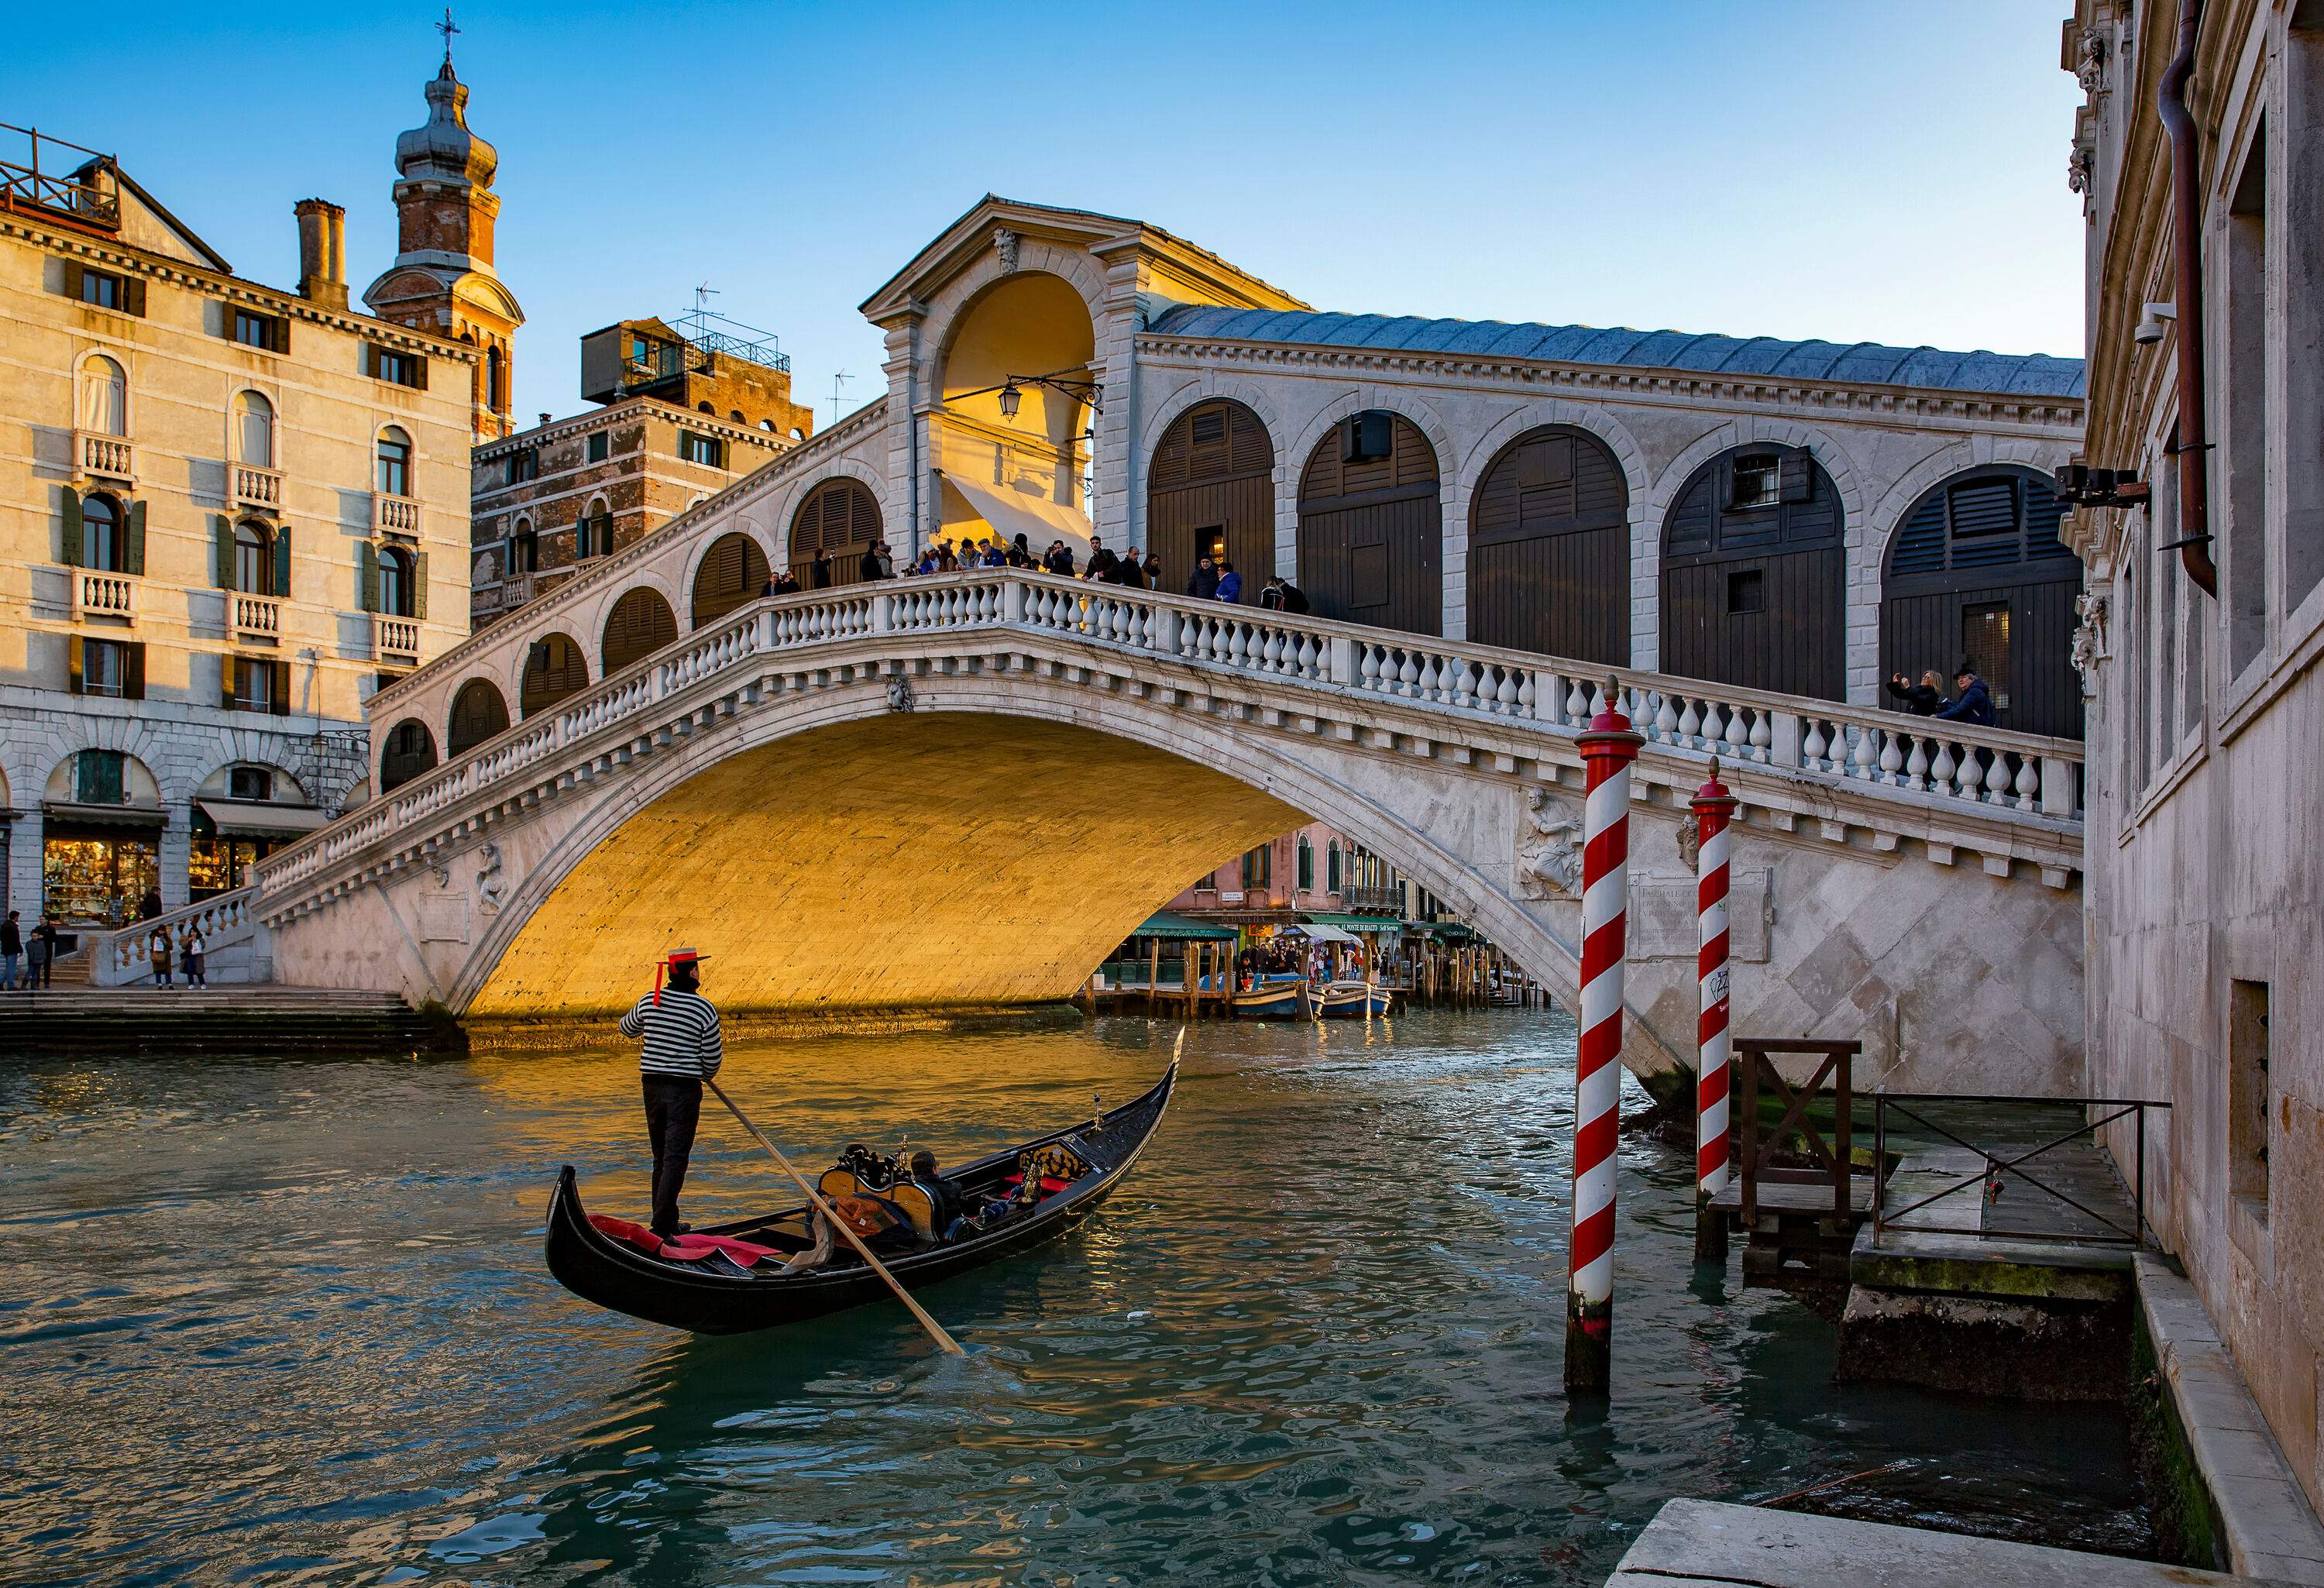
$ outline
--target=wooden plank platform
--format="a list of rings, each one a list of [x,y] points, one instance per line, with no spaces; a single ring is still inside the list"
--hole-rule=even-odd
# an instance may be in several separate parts
[[[1757,1206],[1762,1214],[1773,1214],[1832,1216],[1835,1198],[1831,1183],[1762,1182],[1757,1185]],[[1871,1205],[1871,1178],[1868,1174],[1850,1177],[1850,1211],[1858,1219],[1869,1218]],[[1740,1179],[1732,1178],[1712,1199],[1711,1206],[1739,1220],[1742,1205]]]

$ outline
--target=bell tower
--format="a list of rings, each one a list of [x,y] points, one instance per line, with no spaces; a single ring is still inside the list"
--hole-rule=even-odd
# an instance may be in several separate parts
[[[378,318],[473,345],[480,350],[472,399],[474,439],[482,442],[512,434],[512,336],[524,320],[523,311],[493,269],[494,227],[502,199],[491,189],[499,157],[491,144],[469,131],[465,115],[470,90],[455,74],[450,45],[454,27],[447,11],[444,23],[446,48],[441,68],[423,90],[429,115],[425,124],[398,136],[395,158],[399,176],[391,191],[399,217],[399,254],[363,297]]]

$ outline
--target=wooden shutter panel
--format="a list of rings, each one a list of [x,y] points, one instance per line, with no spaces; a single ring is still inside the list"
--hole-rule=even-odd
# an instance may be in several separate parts
[[[64,264],[64,294],[76,301],[82,298],[84,288],[84,267],[79,262],[69,260]]]
[[[1778,479],[1780,502],[1788,504],[1803,503],[1812,501],[1814,494],[1812,458],[1807,448],[1783,451],[1778,459]]]
[[[238,668],[244,664],[242,659],[231,656],[220,657],[221,675],[221,706],[229,710],[234,708],[235,702],[235,679]]]
[[[412,616],[415,621],[426,621],[428,614],[428,575],[429,555],[423,551],[416,554],[412,559]]]
[[[84,692],[85,644],[83,635],[75,634],[69,636],[69,669],[68,687],[69,694],[79,695]]]
[[[367,341],[363,344],[362,371],[368,376],[379,378],[379,349],[376,345]]]
[[[235,541],[233,522],[226,515],[213,515],[214,562],[214,578],[217,588],[232,590],[235,578]]]
[[[123,684],[123,698],[143,700],[145,695],[145,645],[142,642],[128,642],[124,645],[124,656]]]
[[[424,355],[413,354],[410,355],[410,366],[412,372],[411,386],[423,392],[429,388],[429,360]]]
[[[273,548],[273,595],[278,598],[288,598],[290,592],[290,565],[291,534],[290,526],[286,524],[277,527]]]
[[[270,342],[272,350],[279,354],[288,354],[290,349],[290,323],[288,315],[274,318],[272,323]]]
[[[379,609],[380,586],[377,547],[365,540],[358,544],[358,598],[361,610],[367,613],[377,613]]]
[[[63,521],[62,561],[65,566],[77,568],[82,565],[84,538],[82,500],[79,494],[69,486],[62,487],[62,517]]]
[[[145,522],[146,503],[140,500],[128,503],[124,521],[123,571],[128,575],[141,577],[144,574]]]
[[[130,315],[141,318],[146,316],[146,282],[141,278],[133,276],[124,278],[122,295],[124,309]]]
[[[290,687],[290,665],[287,660],[276,660],[267,663],[272,673],[272,687],[270,692],[272,715],[285,716],[290,714],[289,690]]]

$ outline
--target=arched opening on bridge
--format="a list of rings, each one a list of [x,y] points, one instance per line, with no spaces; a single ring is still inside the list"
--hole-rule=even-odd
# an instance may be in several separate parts
[[[1197,403],[1174,420],[1157,447],[1149,466],[1147,524],[1148,549],[1160,559],[1169,588],[1183,589],[1201,556],[1230,559],[1243,577],[1244,600],[1255,605],[1259,590],[1275,568],[1273,450],[1269,433],[1257,414],[1240,402],[1221,399]]]
[[[1476,642],[1618,667],[1629,665],[1629,547],[1627,480],[1610,448],[1596,436],[1576,427],[1552,425],[1529,430],[1503,448],[1488,466],[1472,499],[1468,559],[1469,636]]]
[[[1837,700],[1845,698],[1845,511],[1832,481],[1806,448],[1754,442],[1724,452],[1699,467],[1676,496],[1664,527],[1660,576],[1661,671],[1747,688]]]
[[[530,642],[520,686],[520,712],[524,718],[556,706],[558,702],[586,688],[589,682],[585,653],[576,642],[562,632],[552,632]]]
[[[1348,416],[1323,438],[1305,462],[1299,494],[1297,580],[1316,615],[1431,635],[1443,633],[1442,521],[1438,461],[1431,443],[1418,427],[1399,414],[1376,410]]]
[[[674,614],[659,592],[647,586],[630,589],[616,601],[607,618],[601,641],[601,677],[611,677],[676,641],[678,631]]]
[[[511,725],[506,702],[498,688],[488,679],[472,679],[462,685],[453,701],[447,732],[447,752],[456,756],[500,734]]]
[[[1999,726],[2076,739],[2084,733],[2080,679],[2070,660],[2082,565],[2057,535],[2063,508],[2046,477],[2026,467],[1997,466],[1964,470],[1927,491],[1904,517],[1889,540],[1883,573],[1881,632],[1882,675],[1937,670],[1950,694],[1953,671],[1964,659],[1971,662],[1993,692]]]
[[[767,556],[753,536],[739,531],[722,535],[706,551],[697,571],[691,594],[692,626],[697,629],[756,599],[766,586],[770,574]]]
[[[469,1007],[481,1015],[623,1009],[638,995],[638,970],[678,941],[712,956],[708,991],[726,1009],[985,1005],[1064,997],[1146,918],[1191,880],[1302,824],[1302,813],[1252,784],[1131,739],[1045,717],[884,711],[878,717],[812,729],[739,752],[660,794],[596,844],[531,909]],[[1059,823],[1068,816],[1082,854],[1103,863],[1082,863],[1059,851]],[[927,843],[934,818],[949,841]]]
[[[789,539],[789,570],[804,589],[824,588],[860,582],[862,558],[883,531],[879,504],[870,489],[855,479],[842,476],[825,481],[810,491],[793,518]]]
[[[1092,420],[1102,401],[1096,390],[1094,324],[1078,290],[1050,272],[1022,270],[1005,275],[973,299],[950,327],[937,383],[942,403],[929,417],[932,460],[943,475],[938,504],[939,533],[954,540],[990,537],[1003,545],[1021,532],[1037,558],[1052,540],[1064,540],[1081,556],[1091,535],[1089,506]]]
[[[433,769],[438,762],[435,742],[427,725],[416,718],[405,718],[396,724],[387,734],[381,757],[378,786],[383,794]]]

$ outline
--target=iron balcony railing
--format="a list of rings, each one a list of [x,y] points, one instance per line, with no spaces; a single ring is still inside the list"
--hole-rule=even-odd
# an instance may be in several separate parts
[[[2144,1212],[2147,1112],[2172,1108],[2169,1102],[2127,1099],[2044,1099],[1976,1094],[1876,1094],[1874,1163],[1879,1177],[1873,1209],[1876,1237],[1889,1231],[1962,1235],[1987,1238],[2129,1245],[2143,1244],[2148,1226]],[[2090,1193],[2078,1196],[2028,1170],[2025,1166],[2087,1137],[2096,1142],[2099,1132],[2126,1120],[2132,1121],[2131,1224],[2089,1205]],[[1887,1146],[1890,1113],[1980,1158],[1980,1168],[1894,1209],[1888,1205]],[[1974,1230],[1949,1223],[1907,1223],[1909,1216],[1975,1186],[1982,1201],[1994,1201],[2011,1180],[2023,1183],[2090,1222],[2065,1231],[1990,1226],[1981,1219]],[[2080,1109],[2083,1122],[2030,1146],[1978,1144],[1929,1117],[1946,1105],[2024,1109],[2033,1104]]]

